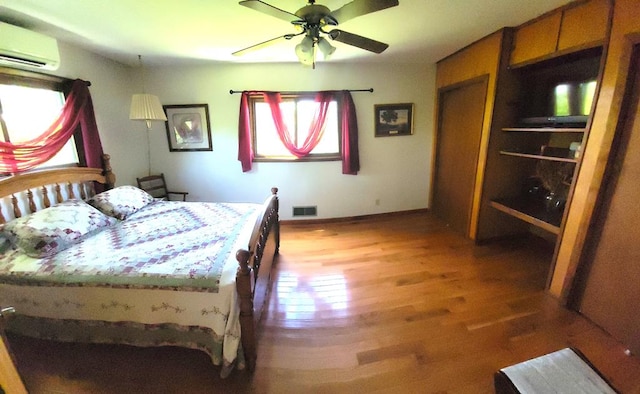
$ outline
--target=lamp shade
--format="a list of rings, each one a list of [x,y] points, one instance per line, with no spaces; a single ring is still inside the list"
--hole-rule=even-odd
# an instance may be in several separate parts
[[[295,51],[297,56],[299,60],[302,64],[309,65],[313,64],[314,60],[314,42],[312,38],[307,35],[303,39],[297,46],[296,44]]]
[[[167,119],[159,99],[157,96],[149,94],[134,94],[132,97],[130,112],[130,120],[145,120],[149,129],[150,127],[150,121],[166,121]]]
[[[331,45],[325,38],[321,37],[320,37],[318,41],[318,46],[323,55],[324,59],[328,59],[335,51],[337,49]]]

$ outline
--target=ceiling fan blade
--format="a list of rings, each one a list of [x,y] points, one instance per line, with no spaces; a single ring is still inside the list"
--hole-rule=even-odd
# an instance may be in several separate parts
[[[348,20],[364,15],[399,5],[399,0],[353,0],[340,8],[331,12],[329,16],[339,24],[343,23]]]
[[[232,55],[237,56],[241,56],[249,52],[257,50],[270,45],[281,39],[291,39],[296,34],[284,34],[286,35],[276,37],[268,40],[245,48],[234,52],[233,51]]]
[[[358,35],[340,30],[336,29],[332,29],[328,34],[333,40],[364,49],[373,52],[377,53],[381,53],[388,48],[389,45],[381,42]]]
[[[252,9],[266,14],[274,17],[280,19],[290,22],[296,21],[300,19],[299,17],[294,14],[284,10],[278,8],[264,2],[260,0],[245,0],[239,2],[239,4]]]

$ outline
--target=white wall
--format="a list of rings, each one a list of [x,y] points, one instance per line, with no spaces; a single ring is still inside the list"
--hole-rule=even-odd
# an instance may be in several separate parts
[[[208,201],[244,201],[261,202],[268,194],[271,187],[276,185],[280,190],[282,220],[292,219],[292,206],[318,206],[318,218],[344,217],[427,208],[432,157],[435,65],[340,64],[327,62],[318,64],[315,71],[297,64],[246,64],[234,65],[213,63],[209,65],[151,68],[145,70],[146,91],[159,96],[163,104],[208,104],[211,118],[213,152],[169,152],[164,122],[154,122],[150,137],[152,172],[164,172],[173,188],[189,191],[189,200]],[[341,175],[341,162],[283,163],[255,163],[252,172],[242,173],[237,157],[237,134],[239,95],[230,95],[229,90],[261,89],[268,90],[303,91],[329,89],[363,89],[374,88],[374,93],[352,93],[358,116],[361,171],[357,176]],[[128,120],[131,94],[142,90],[140,69],[126,66],[64,43],[60,43],[61,67],[54,74],[71,78],[80,78],[92,81],[91,92],[104,151],[110,154],[118,185],[135,184],[135,178],[148,172],[146,129],[144,123]],[[414,102],[414,136],[375,138],[373,134],[373,109],[375,104]]]
[[[343,217],[427,208],[432,154],[435,66],[415,65],[343,64],[322,63],[314,70],[295,64],[255,64],[172,67],[147,69],[145,73],[147,91],[158,95],[163,104],[208,104],[211,120],[213,152],[169,152],[164,123],[155,123],[151,136],[152,172],[165,172],[173,187],[190,191],[189,199],[204,201],[262,201],[272,185],[280,189],[282,219],[291,219],[293,206],[318,206],[318,218]],[[252,172],[242,173],[237,157],[237,128],[240,94],[230,95],[228,90],[267,90],[300,91],[331,89],[363,89],[374,88],[374,93],[352,93],[358,116],[361,171],[357,176],[341,175],[341,162],[281,163],[255,163]],[[414,136],[375,138],[373,134],[373,109],[376,104],[414,102]]]

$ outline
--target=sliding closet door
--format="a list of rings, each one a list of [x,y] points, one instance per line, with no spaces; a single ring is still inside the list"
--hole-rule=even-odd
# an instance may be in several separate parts
[[[482,78],[449,90],[441,91],[439,97],[439,125],[436,144],[436,158],[434,172],[434,190],[431,210],[437,216],[443,220],[454,230],[465,235],[469,236],[470,221],[483,118],[487,88],[487,78]]]
[[[637,204],[640,194],[640,56],[634,56],[633,68],[635,72],[633,87],[627,93],[630,99],[626,108],[621,114],[621,119],[625,119],[613,151],[614,162],[610,163],[607,176],[603,185],[605,192],[599,205],[598,221],[589,237],[591,262],[580,307],[581,312],[625,344],[636,354],[640,354],[640,253],[640,209]]]

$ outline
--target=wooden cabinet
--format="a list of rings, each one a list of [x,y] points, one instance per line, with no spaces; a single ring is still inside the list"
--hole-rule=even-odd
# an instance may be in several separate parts
[[[578,2],[545,15],[533,21],[518,27],[515,33],[514,45],[510,59],[510,66],[519,66],[561,55],[574,51],[602,45],[607,37],[611,6],[610,0],[593,0],[585,2]]]
[[[573,50],[602,45],[607,36],[607,32],[609,23],[611,5],[609,0],[593,0],[575,7],[568,8],[563,11],[562,22],[558,38],[557,51],[562,52],[569,50]]]
[[[510,65],[515,65],[551,55],[556,51],[557,39],[559,34],[562,15],[559,11],[516,29],[515,35],[514,47],[511,53]]]

